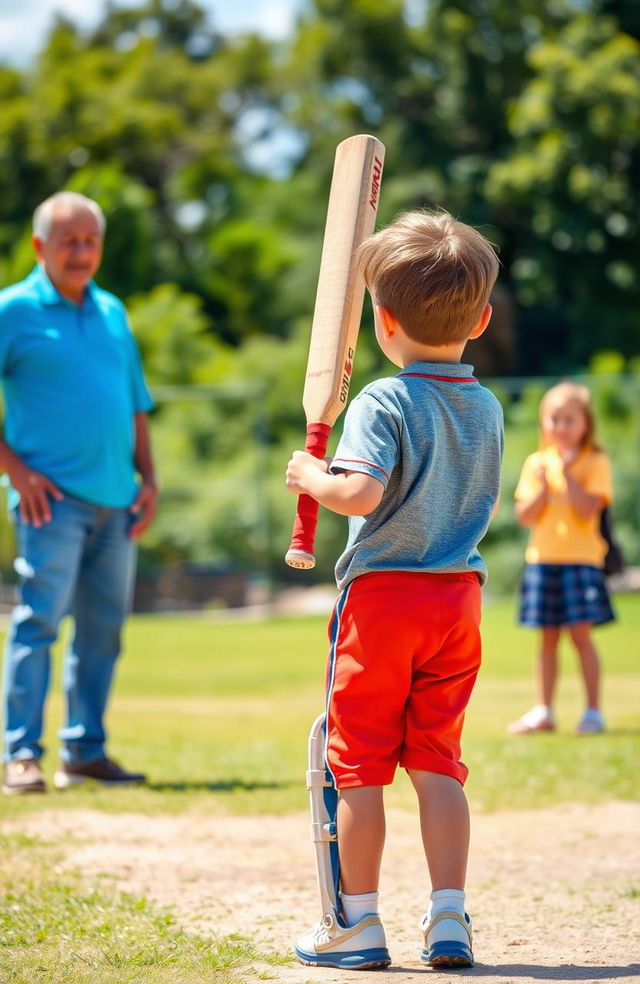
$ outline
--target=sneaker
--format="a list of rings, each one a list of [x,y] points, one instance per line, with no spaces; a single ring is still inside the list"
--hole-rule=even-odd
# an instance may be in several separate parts
[[[548,707],[541,705],[537,705],[518,719],[510,724],[507,729],[508,733],[514,735],[521,735],[555,730],[555,722],[552,714]]]
[[[38,761],[35,757],[8,761],[4,769],[4,776],[2,790],[6,795],[18,795],[30,793],[46,793],[46,783]]]
[[[124,769],[113,760],[103,757],[92,761],[74,764],[62,763],[54,775],[54,785],[59,789],[63,789],[78,785],[90,780],[98,782],[104,785],[115,786],[142,784],[146,782],[146,777],[143,773],[130,772]]]
[[[322,923],[311,933],[299,939],[295,947],[295,955],[301,963],[308,966],[323,966],[344,969],[364,969],[390,966],[391,960],[386,945],[385,931],[378,915],[368,914],[352,926],[346,927],[336,926],[333,937]]]
[[[605,723],[602,715],[599,710],[592,708],[588,708],[585,712],[575,728],[575,734],[580,736],[598,734],[605,731]]]
[[[472,967],[474,963],[472,948],[472,924],[470,916],[466,912],[462,915],[454,910],[443,910],[430,920],[428,912],[423,918],[421,924],[425,944],[420,956],[421,963],[440,968],[455,967]]]

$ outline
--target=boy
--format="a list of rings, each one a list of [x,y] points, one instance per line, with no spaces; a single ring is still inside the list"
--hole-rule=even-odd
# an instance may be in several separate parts
[[[383,792],[399,764],[407,770],[418,797],[423,842],[432,885],[431,904],[420,925],[425,939],[420,961],[438,967],[473,966],[471,923],[463,902],[469,838],[469,809],[462,787],[468,770],[460,760],[460,737],[464,714],[480,664],[480,589],[487,571],[477,549],[497,505],[503,437],[502,413],[498,401],[472,377],[472,367],[459,363],[467,340],[481,336],[491,318],[489,296],[499,271],[495,251],[480,233],[443,212],[414,211],[400,216],[392,225],[366,240],[361,247],[362,269],[373,300],[376,338],[382,351],[402,372],[369,385],[350,403],[336,455],[330,464],[296,450],[287,468],[286,483],[291,493],[312,495],[322,505],[350,518],[348,543],[335,568],[340,593],[330,624],[331,647],[327,677],[326,759],[339,794],[337,821],[342,903],[348,926],[330,935],[322,925],[299,941],[295,951],[302,963],[342,967],[384,966],[390,962],[378,909],[378,882],[385,832]]]

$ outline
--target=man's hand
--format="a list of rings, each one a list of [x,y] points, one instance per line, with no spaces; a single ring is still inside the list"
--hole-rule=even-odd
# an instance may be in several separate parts
[[[130,529],[130,535],[132,539],[139,539],[149,527],[153,521],[157,509],[158,487],[155,480],[147,480],[142,482],[137,496],[130,508],[131,513],[139,517],[132,525]]]
[[[64,498],[63,494],[52,481],[42,474],[30,468],[21,462],[16,461],[6,470],[12,486],[20,495],[19,509],[22,522],[26,525],[31,525],[36,528],[40,528],[44,524],[50,522],[52,518],[50,498],[60,501]]]
[[[294,451],[286,469],[286,487],[293,495],[309,494],[308,480],[310,476],[313,480],[314,472],[319,470],[325,474],[328,470],[328,462],[324,459],[319,459],[305,451]]]

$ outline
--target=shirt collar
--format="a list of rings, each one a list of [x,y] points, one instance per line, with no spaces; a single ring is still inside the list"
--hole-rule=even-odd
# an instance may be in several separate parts
[[[409,373],[431,375],[442,377],[455,378],[466,378],[473,377],[474,368],[472,364],[460,363],[416,361],[409,364],[403,368],[399,374],[401,376]]]
[[[43,267],[39,264],[37,264],[28,279],[31,281],[36,290],[43,305],[47,306],[62,305],[69,305],[74,304],[62,295],[61,295],[47,275]],[[87,285],[81,306],[89,301],[94,304],[94,294],[96,287],[95,281],[91,280]]]

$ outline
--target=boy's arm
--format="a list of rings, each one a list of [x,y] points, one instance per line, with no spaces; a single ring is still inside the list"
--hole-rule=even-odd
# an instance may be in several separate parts
[[[295,451],[287,466],[286,475],[286,485],[288,490],[296,495],[309,494],[323,506],[341,515],[352,516],[366,515],[374,510],[380,503],[384,490],[383,483],[363,472],[343,471],[337,474],[329,474],[327,462],[302,451]]]

